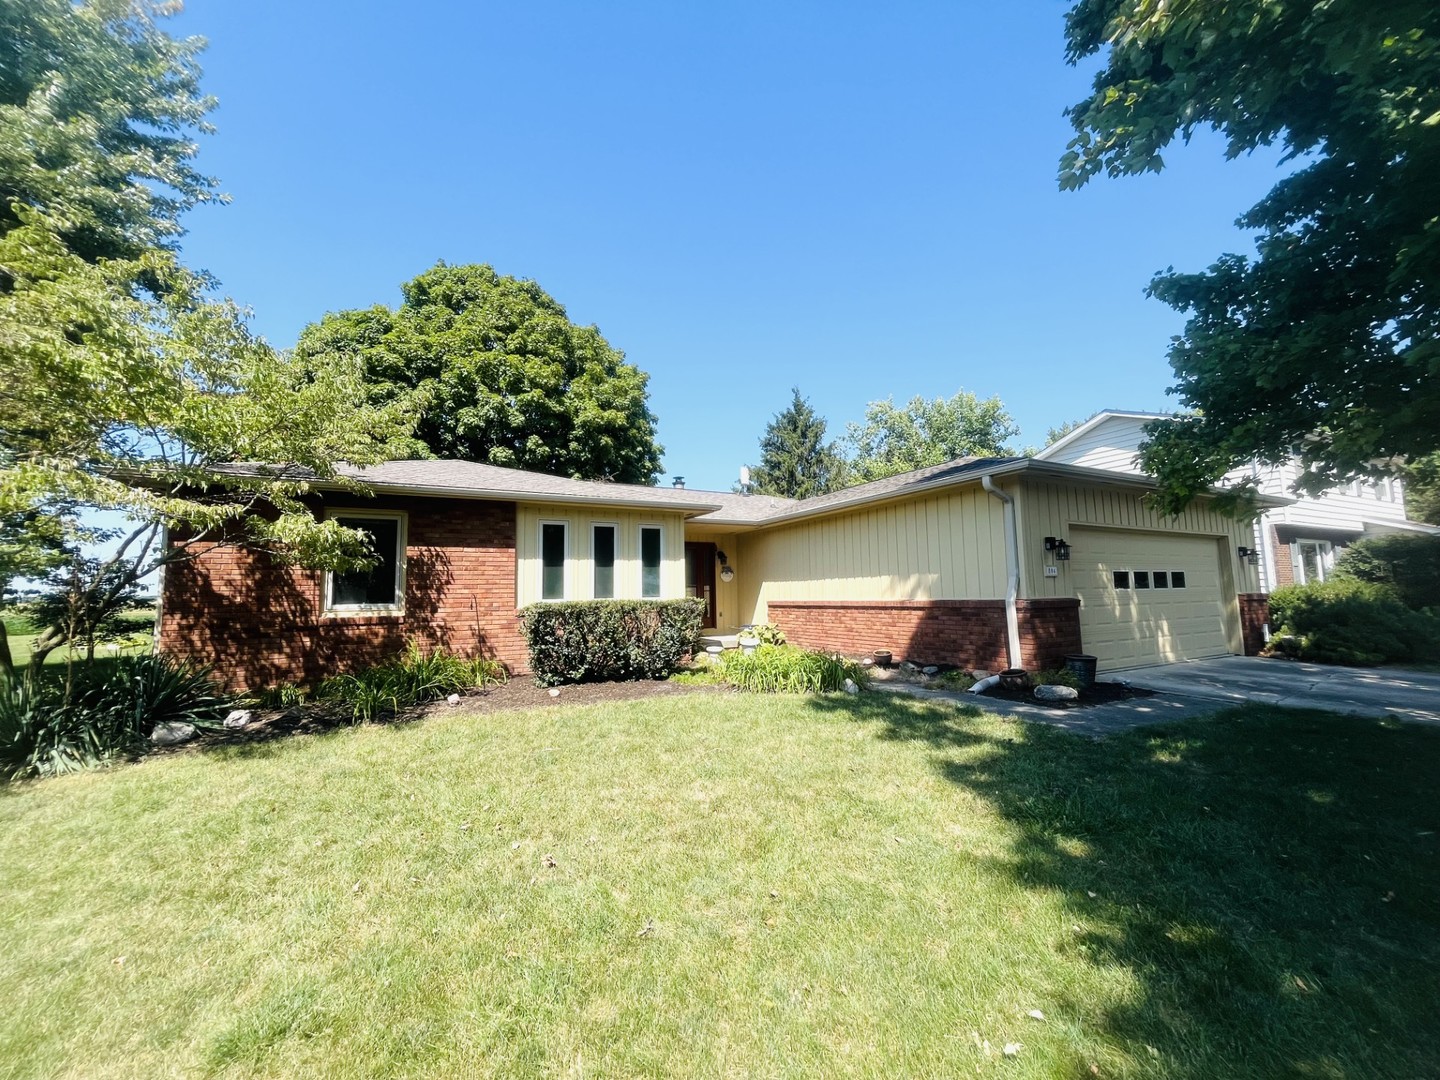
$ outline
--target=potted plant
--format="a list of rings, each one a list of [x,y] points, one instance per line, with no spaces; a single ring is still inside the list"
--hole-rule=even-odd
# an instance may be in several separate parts
[[[1017,690],[1022,691],[1028,688],[1029,679],[1026,671],[1022,668],[1011,668],[1002,670],[999,674],[1001,688],[1008,690]]]

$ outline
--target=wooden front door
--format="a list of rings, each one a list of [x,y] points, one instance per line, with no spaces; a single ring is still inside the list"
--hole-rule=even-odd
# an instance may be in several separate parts
[[[685,542],[686,577],[686,596],[702,597],[706,602],[706,613],[704,617],[704,627],[717,628],[716,592],[716,544],[704,542]]]

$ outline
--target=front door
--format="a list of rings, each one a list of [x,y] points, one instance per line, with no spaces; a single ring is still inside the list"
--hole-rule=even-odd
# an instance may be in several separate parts
[[[686,596],[702,597],[706,603],[704,628],[715,628],[717,624],[715,587],[716,579],[716,544],[699,542],[685,542],[686,575]]]

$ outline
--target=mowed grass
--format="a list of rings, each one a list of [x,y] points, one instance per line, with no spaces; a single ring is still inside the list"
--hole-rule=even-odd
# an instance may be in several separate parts
[[[1099,742],[943,706],[890,698],[701,696],[485,716],[445,710],[425,721],[154,759],[137,766],[13,787],[1,794],[0,1073],[13,1076],[615,1076],[1411,1077],[1440,1075],[1440,900],[1436,834],[1440,730],[1260,708]]]
[[[97,643],[95,661],[102,665],[111,661],[117,655],[149,650],[153,634],[155,612],[154,608],[144,608],[125,613],[121,620],[125,624],[124,639]],[[34,646],[39,637],[38,629],[24,614],[10,613],[4,620],[11,657],[17,666],[27,666],[31,661]],[[61,646],[45,656],[44,666],[59,666],[71,661],[80,662],[85,660],[85,649],[80,646]]]

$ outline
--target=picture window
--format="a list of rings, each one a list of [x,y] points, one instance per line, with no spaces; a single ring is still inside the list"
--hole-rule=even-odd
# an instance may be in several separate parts
[[[376,562],[367,569],[329,573],[327,585],[327,609],[334,611],[399,611],[403,606],[404,585],[403,574],[404,518],[398,514],[385,516],[335,515],[333,519],[343,526],[367,534]]]

